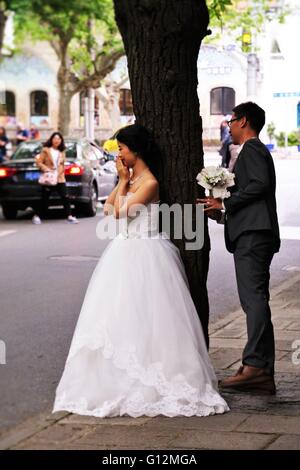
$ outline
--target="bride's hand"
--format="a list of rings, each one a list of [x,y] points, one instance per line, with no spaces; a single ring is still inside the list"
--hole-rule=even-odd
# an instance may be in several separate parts
[[[116,166],[118,173],[120,181],[128,183],[130,179],[130,176],[128,168],[124,165],[120,157],[117,157],[116,162]]]

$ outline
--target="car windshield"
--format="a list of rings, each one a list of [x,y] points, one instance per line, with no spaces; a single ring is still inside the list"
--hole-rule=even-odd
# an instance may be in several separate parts
[[[66,152],[66,160],[72,160],[76,159],[77,154],[76,143],[77,142],[67,142],[69,141],[65,142],[66,149],[65,154]]]
[[[20,145],[12,156],[11,158],[12,160],[33,159],[37,154],[41,152],[42,148],[42,142],[27,142]],[[74,141],[65,142],[66,148],[66,160],[74,160],[77,154],[76,147],[76,142]]]
[[[26,159],[32,159],[40,152],[42,148],[42,144],[39,142],[27,142],[25,143],[20,145],[10,159],[14,160],[19,159],[17,160]]]

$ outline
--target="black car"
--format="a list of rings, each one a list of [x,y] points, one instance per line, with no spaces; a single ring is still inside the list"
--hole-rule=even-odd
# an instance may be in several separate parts
[[[97,145],[85,139],[66,139],[66,160],[65,169],[66,183],[69,199],[78,211],[87,216],[94,216],[96,212],[98,199],[105,200],[117,183],[117,172],[113,162],[107,162]],[[19,146],[10,159],[0,165],[0,201],[5,219],[15,219],[19,210],[24,210],[28,207],[35,208],[41,199],[41,187],[38,181],[40,174],[35,162],[35,157],[42,151],[42,141],[27,141]],[[48,206],[62,204],[59,196],[53,191]]]

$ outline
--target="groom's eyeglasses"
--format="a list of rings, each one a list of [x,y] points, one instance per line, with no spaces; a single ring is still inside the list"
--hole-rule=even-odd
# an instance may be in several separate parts
[[[238,120],[242,118],[235,118],[233,119],[232,119],[228,121],[227,122],[228,126],[230,127],[232,123],[233,122]]]

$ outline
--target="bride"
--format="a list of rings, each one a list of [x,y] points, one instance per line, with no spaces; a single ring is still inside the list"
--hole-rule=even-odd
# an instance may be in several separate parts
[[[200,322],[188,288],[188,283],[178,249],[165,237],[158,232],[159,200],[159,185],[150,169],[153,155],[150,135],[144,127],[134,124],[120,130],[117,137],[120,152],[116,163],[120,182],[109,197],[104,208],[104,215],[127,221],[126,228],[108,245],[96,267],[89,285],[74,334],[62,377],[57,388],[53,412],[64,410],[78,414],[105,417],[129,415],[133,417],[165,415],[169,417],[180,416],[205,416],[228,411],[229,407],[217,391],[217,380],[206,349],[205,341]],[[140,205],[135,217],[132,213],[135,206]]]

